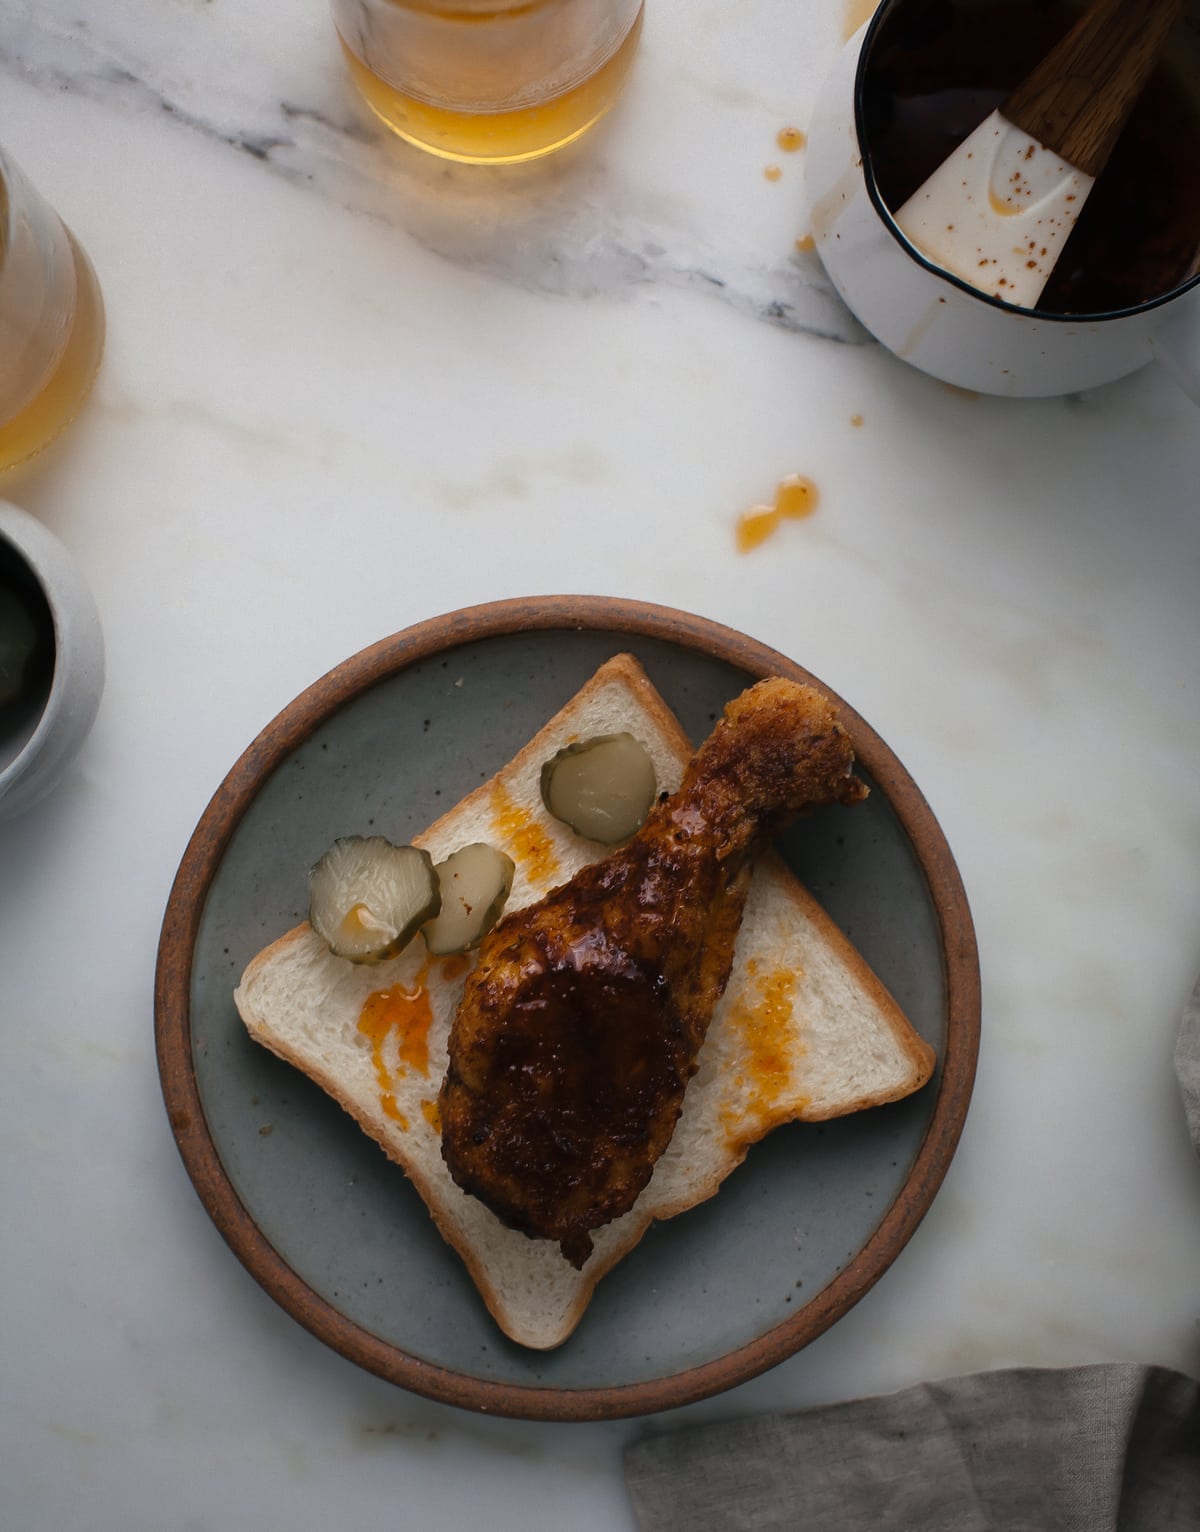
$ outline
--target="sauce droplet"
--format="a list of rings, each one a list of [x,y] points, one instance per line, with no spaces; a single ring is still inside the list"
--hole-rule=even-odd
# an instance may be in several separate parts
[[[794,126],[785,126],[779,130],[776,139],[778,147],[786,153],[795,153],[804,147],[807,141],[805,133]]]
[[[817,507],[819,494],[815,483],[806,475],[790,475],[777,485],[773,505],[758,505],[739,515],[736,527],[736,544],[739,552],[746,553],[759,546],[773,534],[782,519],[799,519],[811,515]]]
[[[780,482],[776,492],[775,509],[782,516],[792,518],[802,518],[812,514],[816,507],[818,498],[817,488],[811,479],[801,475],[792,475]]]
[[[759,506],[741,514],[738,519],[736,534],[738,551],[745,553],[751,551],[767,539],[775,530],[779,521],[779,514],[771,507]]]
[[[815,240],[812,234],[806,234],[795,239],[795,247],[797,251],[804,252],[812,251],[815,247]]]
[[[776,182],[780,180],[782,175],[781,167],[774,164],[766,166],[763,173],[766,180]]]

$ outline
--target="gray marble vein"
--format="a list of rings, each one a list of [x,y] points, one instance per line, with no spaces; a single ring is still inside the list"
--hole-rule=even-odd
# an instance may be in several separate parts
[[[763,260],[740,243],[715,194],[708,218],[654,182],[617,177],[603,154],[604,125],[582,146],[527,166],[476,168],[436,160],[409,148],[376,123],[349,86],[322,7],[284,49],[269,35],[243,34],[242,19],[223,0],[198,0],[155,14],[145,0],[85,16],[63,0],[0,9],[0,82],[20,82],[50,97],[64,92],[115,113],[166,116],[183,132],[251,159],[268,172],[348,210],[396,228],[448,261],[522,288],[574,298],[610,295],[653,284],[697,292],[763,324],[839,342],[862,344],[869,339],[833,292],[814,256],[792,253]]]

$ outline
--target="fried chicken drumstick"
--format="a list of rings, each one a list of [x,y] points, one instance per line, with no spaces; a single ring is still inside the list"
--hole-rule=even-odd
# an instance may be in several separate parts
[[[729,704],[715,730],[690,763],[678,792],[657,804],[633,839],[534,904],[503,919],[485,938],[452,1026],[448,1069],[440,1097],[444,1158],[455,1181],[517,1230],[559,1242],[565,1257],[580,1268],[592,1250],[591,1232],[631,1208],[672,1135],[708,1024],[729,976],[745,899],[750,859],[798,812],[830,801],[855,802],[867,791],[852,774],[852,747],[828,700],[811,688],[773,678],[750,688]]]

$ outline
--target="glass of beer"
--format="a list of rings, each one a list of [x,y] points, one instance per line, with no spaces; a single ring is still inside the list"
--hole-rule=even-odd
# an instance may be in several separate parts
[[[630,71],[641,31],[643,0],[332,0],[334,21],[354,79],[368,105],[385,124],[404,139],[438,156],[472,163],[515,163],[545,155],[579,138],[613,106]]]
[[[63,223],[4,151],[0,148],[0,473],[31,457],[48,444],[75,415],[92,386],[104,345],[104,313],[98,283],[87,257]]]

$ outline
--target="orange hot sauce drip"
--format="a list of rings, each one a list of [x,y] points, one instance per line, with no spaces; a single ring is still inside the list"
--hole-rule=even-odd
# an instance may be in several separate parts
[[[752,960],[749,970],[758,980],[759,1002],[745,1020],[743,1031],[748,1057],[747,1071],[755,1086],[756,1096],[760,1103],[769,1097],[775,1097],[789,1076],[789,1034],[792,1015],[792,996],[795,980],[792,971],[780,968],[759,976],[757,962]]]
[[[544,831],[520,805],[516,804],[504,786],[496,781],[491,791],[491,810],[493,829],[500,844],[506,844],[514,860],[530,880],[536,883],[549,883],[559,871],[559,863],[552,843]]]
[[[396,1033],[398,1062],[402,1070],[414,1070],[426,1076],[429,1066],[429,1032],[432,1021],[432,1012],[427,985],[428,964],[424,964],[418,973],[411,988],[400,983],[371,993],[363,1004],[358,1024],[359,1030],[370,1042],[382,1109],[387,1116],[407,1129],[409,1123],[397,1106],[395,1095],[395,1077],[390,1069],[385,1049],[390,1037]]]
[[[730,1022],[740,1032],[745,1063],[734,1083],[740,1094],[740,1105],[725,1109],[726,1127],[732,1132],[734,1122],[742,1123],[749,1112],[757,1130],[770,1126],[772,1110],[788,1084],[795,1051],[792,998],[796,979],[795,971],[780,967],[760,974],[757,959],[747,963],[747,975],[757,993],[744,995],[730,1013]],[[744,1129],[737,1134],[739,1148],[745,1141]]]
[[[806,136],[801,130],[793,126],[785,126],[779,130],[776,136],[776,143],[779,149],[788,154],[795,153],[804,147],[807,141]],[[767,180],[777,183],[782,177],[782,168],[777,164],[770,164],[764,168],[764,175]]]
[[[442,959],[442,972],[444,980],[451,982],[465,975],[470,966],[470,961],[465,953],[457,953]]]
[[[815,511],[819,497],[817,488],[811,479],[801,475],[793,475],[781,481],[776,490],[773,505],[757,505],[739,516],[736,531],[736,539],[739,552],[749,552],[770,537],[784,518],[797,519],[807,517]]]

